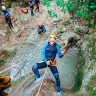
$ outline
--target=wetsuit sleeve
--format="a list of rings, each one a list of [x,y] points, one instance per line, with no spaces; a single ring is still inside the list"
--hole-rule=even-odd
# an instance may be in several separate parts
[[[28,1],[29,6],[32,6],[33,4],[29,2]]]
[[[6,15],[3,13],[5,12],[2,12],[2,15],[5,19]]]
[[[38,25],[38,33],[40,33],[40,27]]]
[[[46,48],[48,44],[45,44],[42,49],[42,55],[41,53],[42,59],[45,61],[43,62],[47,62],[47,57],[46,59],[45,54]]]
[[[61,58],[63,57],[63,54],[61,53],[60,46],[56,45],[58,53],[58,57]]]
[[[11,14],[8,10],[8,15],[10,18]]]
[[[43,32],[47,31],[46,30],[45,26],[43,24],[43,30],[44,28]]]

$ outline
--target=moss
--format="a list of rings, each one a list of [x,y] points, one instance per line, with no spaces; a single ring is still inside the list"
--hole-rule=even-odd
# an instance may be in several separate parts
[[[71,20],[72,19],[68,18],[65,20],[64,18],[63,25],[67,25],[71,24]]]
[[[78,72],[76,77],[76,81],[72,89],[73,92],[75,92],[79,90],[80,90],[82,83],[83,75],[83,71],[81,70],[79,71]]]
[[[89,92],[89,96],[96,96],[96,90],[92,90]]]
[[[14,49],[13,51],[3,50],[2,50],[1,54],[5,55],[4,56],[5,59],[6,57],[6,59],[11,56],[13,56],[16,52],[18,50]]]
[[[87,85],[86,88],[88,92],[88,95],[91,96],[96,96],[96,89],[93,88],[96,87],[96,75],[93,75]]]
[[[13,87],[20,82],[20,80],[24,79],[24,76],[22,76],[22,77],[14,81],[12,81],[12,86],[10,87]]]
[[[12,52],[5,50],[3,50],[2,53],[3,55],[4,53],[6,59],[8,57],[11,56]]]
[[[0,60],[0,66],[2,66],[7,62],[5,60],[1,59]]]

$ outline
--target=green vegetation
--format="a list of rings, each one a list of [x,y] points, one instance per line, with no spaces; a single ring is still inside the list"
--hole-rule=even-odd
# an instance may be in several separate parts
[[[80,90],[80,88],[82,84],[83,75],[83,71],[81,70],[79,70],[76,77],[76,81],[72,89],[73,92],[75,92],[79,90]]]
[[[87,91],[88,91],[88,95],[91,96],[96,96],[96,75],[93,75],[90,80],[86,87]]]
[[[3,50],[2,53],[5,57],[6,58],[7,58],[12,55],[12,52],[5,50]]]
[[[0,66],[3,66],[6,62],[4,59],[0,59]]]
[[[24,76],[22,76],[22,77],[14,81],[12,81],[12,86],[10,87],[13,87],[20,82],[20,80],[24,79]]]
[[[11,4],[12,0],[6,0],[5,4],[6,8],[10,8],[11,6]]]
[[[57,0],[55,1],[58,7],[59,6],[62,10],[62,12],[66,13],[66,12],[68,8],[69,13],[73,15],[72,16],[74,19],[79,18],[79,19],[81,18],[86,21],[85,22],[89,21],[88,22],[88,26],[93,27],[96,25],[96,17],[95,19],[96,15],[96,1],[92,0],[68,0],[68,2],[64,2],[64,0]],[[51,3],[50,0],[42,0],[42,4],[48,8],[50,5],[51,7]],[[54,12],[50,12],[53,13],[49,15],[56,17],[54,16],[56,15],[52,15],[54,14]],[[89,22],[92,20],[93,20],[93,22]]]

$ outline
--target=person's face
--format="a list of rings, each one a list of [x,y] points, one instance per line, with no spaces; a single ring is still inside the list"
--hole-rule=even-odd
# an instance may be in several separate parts
[[[56,41],[57,40],[53,37],[52,37],[48,40],[50,41],[50,45],[54,45],[54,44]]]

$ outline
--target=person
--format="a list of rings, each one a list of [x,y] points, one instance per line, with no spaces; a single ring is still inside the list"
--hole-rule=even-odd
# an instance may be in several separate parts
[[[32,17],[34,14],[33,12],[34,8],[34,4],[33,0],[29,0],[28,3],[30,7]]]
[[[41,34],[46,32],[46,29],[44,25],[40,22],[36,25],[38,25],[38,34]]]
[[[7,76],[0,75],[0,96],[8,96],[8,94],[7,91],[8,93],[7,89],[10,88],[12,83],[10,78]]]
[[[56,66],[56,58],[57,52],[60,59],[61,58],[62,58],[65,53],[66,53],[70,46],[68,46],[64,49],[62,50],[61,52],[60,47],[56,42],[56,35],[55,34],[51,34],[50,37],[49,42],[45,44],[42,50],[42,58],[44,60],[40,62],[35,64],[32,68],[32,69],[36,76],[36,83],[41,81],[42,77],[41,79],[38,69],[44,68],[48,66],[53,74],[54,78],[55,76],[57,91],[58,91],[57,95],[58,93],[58,96],[62,96],[62,93],[60,83],[59,75],[58,70]]]
[[[35,0],[35,3],[36,7],[35,12],[38,10],[39,13],[39,8],[40,0]]]
[[[10,29],[12,30],[14,28],[12,24],[11,20],[10,16],[11,17],[10,13],[6,8],[5,6],[2,6],[2,15],[8,24]]]

